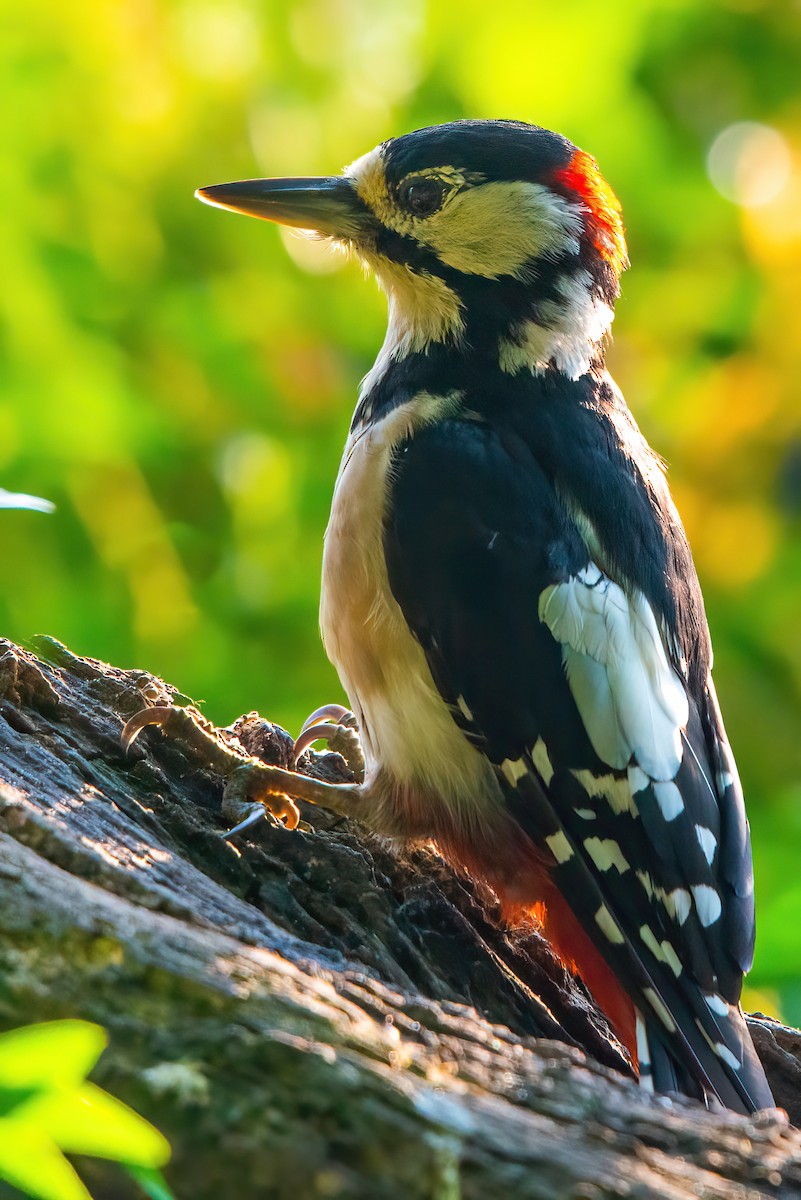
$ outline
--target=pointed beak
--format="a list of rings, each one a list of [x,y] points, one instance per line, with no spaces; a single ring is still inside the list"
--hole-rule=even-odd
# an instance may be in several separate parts
[[[363,237],[375,223],[375,219],[356,191],[352,183],[345,177],[304,177],[248,180],[199,188],[195,194],[198,199],[210,205],[290,226],[315,231],[327,236],[351,239]]]

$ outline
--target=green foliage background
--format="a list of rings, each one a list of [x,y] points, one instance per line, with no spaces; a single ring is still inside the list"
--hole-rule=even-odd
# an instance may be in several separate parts
[[[750,802],[757,868],[760,940],[751,998],[801,1021],[801,619],[801,424],[799,342],[801,331],[801,11],[796,4],[754,0],[628,0],[617,5],[421,0],[90,0],[80,3],[0,2],[0,483],[56,500],[56,516],[0,511],[0,631],[16,639],[47,631],[84,653],[157,671],[205,704],[209,716],[225,723],[251,706],[294,729],[312,707],[342,695],[319,642],[316,620],[321,545],[331,490],[357,386],[383,337],[384,301],[356,267],[273,228],[202,207],[192,197],[197,185],[253,175],[331,173],[389,135],[460,116],[517,116],[556,128],[595,154],[624,204],[634,270],[625,277],[610,364],[648,437],[665,456],[696,554],[716,645],[718,689]],[[773,203],[741,209],[717,194],[706,175],[706,152],[720,129],[740,120],[764,121],[784,134],[795,160],[792,179]]]

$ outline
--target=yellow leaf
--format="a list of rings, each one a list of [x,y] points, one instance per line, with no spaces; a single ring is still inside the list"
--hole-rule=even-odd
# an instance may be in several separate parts
[[[144,1119],[122,1103],[92,1084],[85,1084],[78,1089],[54,1091],[38,1095],[15,1109],[15,1116],[26,1121],[44,1133],[64,1151],[90,1155],[147,1167],[161,1166],[169,1159],[170,1147],[165,1138]]]
[[[0,1178],[37,1200],[91,1200],[88,1192],[73,1169],[49,1137],[18,1119],[0,1120]]]
[[[37,1087],[46,1089],[80,1084],[94,1065],[108,1042],[102,1027],[79,1020],[64,1020],[26,1026],[0,1036],[0,1084],[7,1087],[20,1088]]]

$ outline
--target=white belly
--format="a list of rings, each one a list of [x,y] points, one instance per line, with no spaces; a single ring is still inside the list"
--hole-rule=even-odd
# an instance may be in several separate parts
[[[368,783],[385,771],[402,792],[409,791],[446,804],[469,822],[502,803],[491,765],[463,736],[436,688],[421,647],[411,633],[389,587],[383,542],[388,467],[393,448],[416,424],[431,418],[432,397],[424,396],[402,406],[374,426],[350,436],[336,485],[324,550],[321,627],[326,650],[336,668],[360,724],[366,759]]]

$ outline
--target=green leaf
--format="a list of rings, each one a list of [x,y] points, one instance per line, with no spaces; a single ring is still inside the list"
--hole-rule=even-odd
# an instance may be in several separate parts
[[[140,1187],[150,1200],[176,1200],[166,1181],[158,1170],[133,1166],[129,1166],[125,1168],[129,1175]]]
[[[78,1020],[63,1020],[32,1025],[0,1035],[0,1084],[8,1088],[22,1088],[37,1087],[44,1090],[76,1085],[83,1080],[96,1063],[107,1043],[106,1034],[100,1026]]]
[[[44,1133],[17,1119],[0,1120],[0,1178],[38,1200],[91,1200],[89,1194],[73,1169],[50,1138]]]
[[[122,1103],[88,1082],[79,1088],[42,1093],[16,1110],[17,1119],[24,1119],[45,1133],[65,1151],[96,1156],[146,1167],[159,1167],[169,1160],[170,1150],[168,1141],[143,1118]]]

